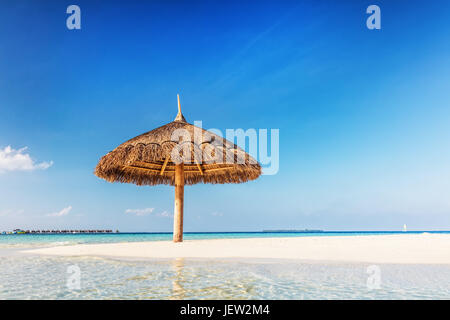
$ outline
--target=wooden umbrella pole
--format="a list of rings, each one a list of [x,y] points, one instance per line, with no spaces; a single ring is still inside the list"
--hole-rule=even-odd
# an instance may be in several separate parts
[[[184,164],[182,163],[175,166],[175,198],[174,215],[174,219],[173,242],[182,242],[183,238],[183,217],[184,195]]]

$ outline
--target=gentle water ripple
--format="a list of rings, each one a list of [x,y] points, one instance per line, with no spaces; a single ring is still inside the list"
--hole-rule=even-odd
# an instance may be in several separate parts
[[[0,299],[450,299],[450,266],[440,265],[379,265],[381,272],[381,289],[369,290],[366,285],[368,275],[366,272],[367,264],[339,264],[307,263],[280,261],[275,262],[200,260],[180,259],[168,261],[124,261],[90,257],[74,257],[70,258],[54,257],[26,256],[11,254],[0,258]],[[72,265],[77,265],[81,271],[81,290],[69,290],[66,285],[68,277],[67,268]]]

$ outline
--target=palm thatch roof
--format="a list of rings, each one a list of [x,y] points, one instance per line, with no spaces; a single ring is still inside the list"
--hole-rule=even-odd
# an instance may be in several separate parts
[[[261,166],[256,160],[236,145],[213,133],[200,128],[186,122],[179,105],[178,114],[174,121],[129,140],[119,146],[101,158],[94,172],[97,176],[110,182],[133,183],[139,185],[153,185],[162,184],[175,185],[175,164],[184,163],[184,178],[185,184],[190,185],[198,183],[241,183],[258,178],[261,173]]]

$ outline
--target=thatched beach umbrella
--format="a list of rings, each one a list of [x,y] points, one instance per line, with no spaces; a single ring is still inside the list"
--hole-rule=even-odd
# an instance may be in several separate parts
[[[95,170],[97,176],[111,182],[133,183],[139,185],[149,185],[166,184],[175,186],[175,201],[173,242],[181,242],[183,235],[183,216],[184,184],[191,185],[198,183],[211,183],[215,184],[232,183],[241,183],[258,178],[261,173],[261,167],[257,161],[236,145],[213,133],[191,124],[187,123],[181,111],[180,101],[178,95],[178,113],[174,121],[125,142],[101,158]]]

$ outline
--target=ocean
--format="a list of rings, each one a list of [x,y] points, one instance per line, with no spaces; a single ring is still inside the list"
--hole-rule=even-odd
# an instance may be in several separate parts
[[[224,259],[179,259],[131,260],[90,257],[49,257],[23,254],[22,249],[85,243],[106,243],[136,241],[158,241],[171,239],[171,233],[119,233],[114,234],[4,235],[0,235],[0,299],[450,299],[450,265],[418,265],[351,263],[332,263],[299,261]],[[252,237],[296,237],[351,236],[403,233],[399,232],[331,232],[309,233],[284,233],[249,232],[245,233],[185,233],[185,239],[247,238]]]

